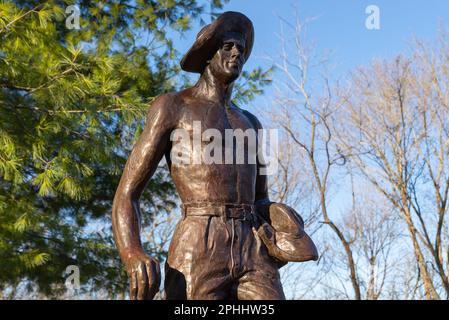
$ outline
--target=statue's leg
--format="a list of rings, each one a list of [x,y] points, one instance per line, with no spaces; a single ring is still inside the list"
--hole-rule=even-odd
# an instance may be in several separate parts
[[[253,271],[247,272],[244,276],[239,279],[239,283],[237,287],[237,298],[240,300],[285,300],[285,297],[280,280],[279,274],[273,274],[270,272],[267,273],[262,270]]]
[[[277,262],[273,258],[269,256],[266,247],[257,235],[250,222],[244,222],[240,224],[238,229],[241,234],[242,241],[240,251],[242,254],[242,267],[238,277],[237,296],[238,300],[284,300],[285,297],[282,286]]]
[[[230,274],[230,236],[221,217],[209,216],[188,216],[179,223],[175,231],[170,247],[165,269],[165,288],[166,299],[193,299],[216,300],[227,299],[231,297],[234,282]]]

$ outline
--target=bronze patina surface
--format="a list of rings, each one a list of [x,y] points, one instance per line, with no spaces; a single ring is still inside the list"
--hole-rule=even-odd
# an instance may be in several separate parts
[[[213,127],[225,136],[225,129],[262,129],[261,124],[254,115],[236,106],[231,100],[233,86],[250,54],[254,39],[254,31],[251,21],[241,13],[227,11],[200,31],[195,42],[180,63],[184,70],[201,74],[197,84],[180,92],[164,94],[155,100],[149,110],[145,128],[129,157],[116,193],[113,206],[113,230],[117,247],[130,279],[130,299],[152,299],[159,288],[161,279],[159,263],[143,251],[140,239],[140,219],[139,196],[164,156],[182,203],[183,216],[174,233],[165,267],[165,291],[167,299],[284,299],[278,268],[288,261],[301,261],[318,259],[316,249],[309,237],[304,233],[302,219],[290,207],[269,202],[267,188],[267,176],[260,174],[261,162],[237,164],[202,163],[174,165],[171,158],[172,142],[170,138],[173,130],[182,129],[192,134],[195,120],[200,122],[202,131]]]

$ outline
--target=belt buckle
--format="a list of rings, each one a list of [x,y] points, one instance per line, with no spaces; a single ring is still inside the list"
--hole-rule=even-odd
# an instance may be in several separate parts
[[[246,211],[244,206],[238,206],[236,209],[238,213],[238,217],[235,219],[243,220],[241,221],[245,221],[247,220],[246,217]],[[241,213],[243,213],[243,218],[241,218]]]
[[[246,221],[247,219],[246,215],[246,211],[244,207],[240,206],[227,206],[226,204],[225,209],[226,217],[229,218],[233,219]],[[243,216],[242,214],[243,212]]]
[[[242,221],[246,221],[247,219],[247,217],[245,207],[242,207],[238,209],[242,211],[243,211],[243,217]]]

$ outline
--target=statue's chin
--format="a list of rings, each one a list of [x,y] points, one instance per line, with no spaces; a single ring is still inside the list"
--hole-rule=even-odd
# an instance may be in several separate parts
[[[227,73],[227,78],[228,82],[233,82],[238,79],[239,75],[240,77],[240,72],[237,70],[229,70]]]
[[[239,68],[224,68],[217,72],[212,71],[212,73],[216,78],[225,83],[231,83],[238,79],[239,75],[240,77],[240,72]]]

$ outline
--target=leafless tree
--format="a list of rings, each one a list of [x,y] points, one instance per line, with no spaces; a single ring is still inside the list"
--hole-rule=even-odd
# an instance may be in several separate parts
[[[277,156],[278,165],[278,170],[274,175],[270,175],[268,180],[269,184],[270,198],[272,201],[285,203],[296,209],[300,214],[304,221],[306,230],[317,242],[321,237],[319,233],[321,225],[319,222],[319,203],[313,195],[313,188],[310,172],[304,169],[307,160],[294,148],[294,143],[289,135],[285,132],[281,132],[278,143],[280,147]],[[289,263],[281,269],[281,278],[287,298],[294,299],[310,298],[319,296],[318,291],[315,295],[314,290],[323,279],[326,273],[321,263],[317,269],[316,263],[311,262],[307,263]],[[277,114],[269,111],[267,115],[270,121]],[[321,241],[318,247],[324,251],[325,244],[321,245]]]
[[[344,106],[340,118],[338,137],[341,149],[352,156],[351,160],[362,174],[397,210],[406,225],[418,268],[426,299],[440,299],[442,294],[449,295],[448,261],[449,255],[447,239],[447,205],[449,189],[449,166],[448,162],[449,132],[449,96],[448,77],[449,73],[447,37],[442,37],[439,45],[424,46],[421,42],[416,42],[414,53],[410,58],[399,56],[392,61],[376,61],[366,68],[360,68],[353,73],[350,82],[350,95],[343,96]]]
[[[400,237],[400,224],[392,206],[388,203],[374,190],[361,181],[355,184],[352,173],[350,172],[352,191],[352,204],[346,211],[343,217],[346,237],[350,240],[356,261],[359,281],[363,299],[376,300],[386,296],[385,289],[388,282],[395,281],[395,274],[394,269],[404,254],[407,255],[410,251],[403,252],[395,245]]]
[[[275,85],[277,93],[275,101],[276,109],[272,117],[273,125],[277,125],[288,136],[294,154],[297,153],[299,159],[304,159],[302,170],[312,184],[313,189],[320,211],[321,223],[328,226],[337,237],[344,250],[355,299],[361,299],[360,285],[350,241],[346,237],[342,229],[328,209],[331,183],[331,178],[336,172],[335,168],[339,165],[344,164],[345,159],[334,142],[334,134],[331,124],[333,115],[339,107],[339,101],[334,99],[332,90],[329,83],[329,79],[326,75],[326,61],[313,56],[313,51],[304,43],[304,25],[297,16],[293,24],[281,18],[281,31],[280,36],[281,48],[279,57],[274,57],[273,62],[280,75],[279,80]],[[318,82],[311,74],[311,69],[321,76]],[[317,87],[323,90],[326,94],[314,95]],[[284,176],[284,185],[288,183]],[[287,27],[288,33],[284,32]]]

